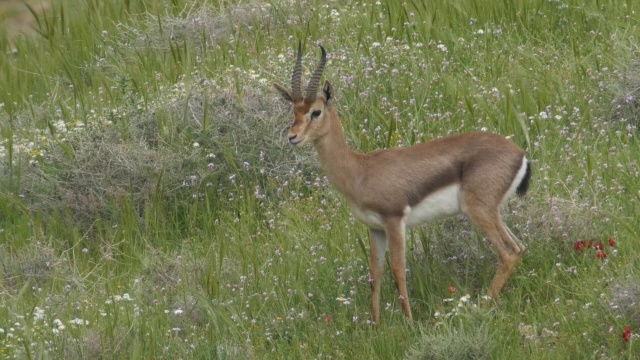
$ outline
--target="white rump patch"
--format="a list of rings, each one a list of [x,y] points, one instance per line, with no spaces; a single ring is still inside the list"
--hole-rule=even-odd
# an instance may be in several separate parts
[[[405,222],[408,227],[418,225],[433,220],[458,214],[461,212],[460,197],[460,185],[457,183],[438,190],[430,194],[419,203],[412,208],[408,206],[405,209]]]
[[[505,194],[502,200],[502,205],[517,192],[516,191],[526,173],[528,161],[526,157],[523,157],[521,166],[513,180],[513,181],[509,189]]]

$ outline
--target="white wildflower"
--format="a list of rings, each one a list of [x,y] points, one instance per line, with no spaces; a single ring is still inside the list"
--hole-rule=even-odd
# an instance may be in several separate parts
[[[88,325],[91,323],[87,320],[85,320],[78,318],[76,318],[69,321],[69,323],[76,325]]]

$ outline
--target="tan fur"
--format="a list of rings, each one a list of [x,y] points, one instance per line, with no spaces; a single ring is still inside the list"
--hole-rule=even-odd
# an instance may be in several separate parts
[[[293,101],[294,121],[289,132],[290,143],[300,145],[309,142],[316,148],[323,168],[333,185],[345,196],[352,207],[362,212],[370,212],[382,219],[382,226],[370,226],[371,253],[370,268],[372,291],[371,310],[373,323],[380,323],[380,289],[386,244],[389,244],[392,270],[400,296],[400,304],[408,320],[412,320],[406,283],[405,236],[405,216],[407,211],[434,192],[453,184],[460,185],[460,208],[480,229],[496,249],[498,256],[498,267],[488,292],[491,297],[497,297],[524,252],[524,246],[502,222],[499,210],[501,203],[523,165],[524,151],[501,136],[483,132],[460,134],[438,139],[411,147],[380,150],[365,154],[354,153],[347,145],[339,118],[331,103],[332,89],[328,80],[317,98]],[[290,93],[281,86],[276,86],[286,100],[292,99]],[[320,116],[311,120],[311,114],[315,111],[320,111]]]

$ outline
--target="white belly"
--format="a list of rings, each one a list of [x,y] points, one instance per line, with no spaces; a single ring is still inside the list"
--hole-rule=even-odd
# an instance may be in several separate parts
[[[369,210],[363,210],[357,207],[352,205],[352,211],[356,219],[368,226],[368,227],[380,230],[384,230],[384,223],[381,216],[377,213],[373,211]]]
[[[413,207],[409,207],[405,208],[405,224],[410,227],[424,223],[433,220],[457,214],[461,212],[460,199],[460,187],[458,183],[438,190],[431,194]]]
[[[413,207],[407,206],[404,210],[404,221],[405,225],[410,227],[424,223],[433,220],[457,214],[461,212],[460,199],[460,188],[459,184],[454,184],[439,190],[431,194]],[[355,217],[360,221],[371,228],[384,230],[384,222],[382,216],[374,211],[361,209],[356,206],[352,206],[352,210]]]

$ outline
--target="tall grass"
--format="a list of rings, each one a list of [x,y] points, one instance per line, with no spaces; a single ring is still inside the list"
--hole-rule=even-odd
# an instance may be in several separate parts
[[[11,358],[381,358],[630,358],[637,357],[639,270],[635,254],[640,232],[636,219],[640,195],[639,176],[637,47],[639,5],[631,1],[450,1],[310,2],[142,1],[103,2],[58,0],[44,16],[32,10],[36,34],[0,40],[0,188],[0,355]],[[534,166],[533,183],[526,200],[509,203],[504,216],[529,249],[497,306],[480,307],[497,261],[489,245],[463,218],[453,218],[411,231],[408,237],[409,286],[417,329],[406,328],[389,274],[384,277],[382,326],[370,328],[367,234],[320,171],[311,149],[291,150],[284,139],[291,113],[271,89],[271,82],[289,83],[296,40],[303,40],[305,69],[312,69],[318,58],[316,41],[330,50],[326,76],[338,91],[336,102],[350,145],[360,151],[411,145],[456,132],[481,130],[500,133],[527,150]],[[594,247],[574,248],[575,241],[602,242],[607,258],[598,258]],[[634,333],[628,343],[621,335],[628,325]]]

